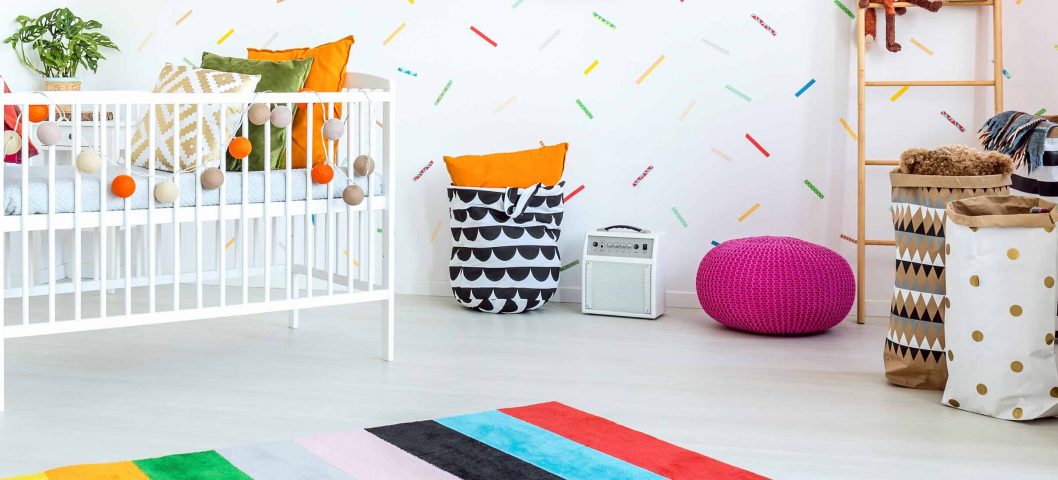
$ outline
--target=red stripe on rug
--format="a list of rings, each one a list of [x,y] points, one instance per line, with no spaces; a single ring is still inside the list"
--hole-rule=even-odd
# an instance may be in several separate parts
[[[706,480],[768,480],[762,476],[663,441],[654,437],[628,428],[603,418],[573,408],[557,402],[547,402],[528,406],[500,409],[504,413],[547,430],[583,445],[671,479]]]

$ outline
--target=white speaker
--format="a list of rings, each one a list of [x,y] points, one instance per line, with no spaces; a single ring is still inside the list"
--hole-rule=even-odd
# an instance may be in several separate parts
[[[661,234],[629,226],[617,225],[586,233],[582,260],[583,264],[582,313],[652,319],[656,319],[665,312],[665,297],[664,278],[661,273],[659,259]]]

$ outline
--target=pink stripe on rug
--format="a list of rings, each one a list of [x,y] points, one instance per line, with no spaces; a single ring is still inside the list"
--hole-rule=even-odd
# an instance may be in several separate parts
[[[456,477],[412,455],[364,430],[359,430],[299,438],[294,441],[354,478],[388,480],[405,480],[410,478],[425,480],[455,480]]]

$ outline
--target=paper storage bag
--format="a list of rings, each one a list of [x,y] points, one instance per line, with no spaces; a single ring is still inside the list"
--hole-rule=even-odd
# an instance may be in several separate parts
[[[970,197],[1007,194],[1010,183],[1010,175],[956,176],[937,176],[905,174],[894,171],[890,175],[892,190],[892,212],[896,236],[896,272],[893,298],[891,303],[890,324],[883,353],[886,376],[891,383],[905,387],[938,390],[944,389],[946,376],[944,357],[945,272],[944,249],[944,224],[945,208],[948,202]]]
[[[949,375],[942,402],[953,407],[1007,420],[1027,420],[1058,415],[1058,365],[1056,361],[1054,339],[1058,245],[1058,234],[1055,230],[1058,212],[1054,203],[1042,199],[1016,196],[995,196],[974,198],[951,202],[947,209],[947,273],[946,356]]]

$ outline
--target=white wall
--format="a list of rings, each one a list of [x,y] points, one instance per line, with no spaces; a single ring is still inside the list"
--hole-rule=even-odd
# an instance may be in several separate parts
[[[837,122],[842,116],[855,126],[855,76],[854,23],[829,0],[653,1],[525,0],[514,9],[514,1],[338,1],[94,0],[66,1],[46,0],[4,9],[5,13],[36,15],[54,6],[69,5],[80,15],[101,20],[123,51],[104,63],[98,75],[82,75],[87,89],[149,88],[163,62],[196,61],[203,50],[236,56],[276,35],[270,49],[312,45],[353,33],[356,37],[349,69],[394,77],[398,84],[399,174],[393,181],[400,187],[398,283],[403,291],[447,293],[448,238],[442,155],[517,150],[566,141],[571,143],[565,178],[571,188],[584,184],[587,188],[569,203],[561,249],[566,263],[577,258],[584,231],[616,222],[667,231],[670,300],[691,303],[696,266],[711,242],[755,235],[790,235],[826,245],[854,260],[854,248],[837,236],[855,233],[855,143]],[[951,7],[936,15],[914,10],[897,27],[905,52],[891,55],[880,46],[868,57],[870,78],[970,79],[990,77],[989,10]],[[895,158],[905,147],[974,142],[974,132],[992,111],[988,91],[914,88],[892,103],[894,88],[871,91],[869,149],[872,158]],[[1058,13],[1057,2],[1005,0],[1008,71],[1007,108],[1058,111],[1058,53],[1044,34]],[[872,238],[890,238],[887,176],[876,166],[869,177]],[[886,312],[892,279],[892,250],[881,248],[870,253],[872,311]],[[10,52],[0,52],[0,70],[17,89],[38,88],[38,82],[16,63]],[[662,53],[666,60],[639,86],[634,82]],[[578,288],[580,271],[576,266],[563,276],[563,287]],[[945,109],[968,128],[962,134],[939,115]],[[766,159],[743,137],[750,132],[772,155]],[[637,189],[630,185],[649,163],[656,167]],[[472,24],[499,43],[495,49],[468,29]],[[402,21],[408,25],[387,47],[381,43]],[[729,83],[753,98],[748,103],[724,89]],[[438,107],[432,104],[448,79],[454,83]],[[737,216],[759,201],[762,207],[741,223]],[[778,32],[774,37],[750,17],[755,13]],[[411,178],[432,159],[436,164],[418,182]],[[807,178],[827,196],[821,201],[803,183]],[[669,209],[676,206],[690,225],[682,228]],[[817,83],[798,99],[793,94],[813,77]],[[574,101],[580,98],[596,117],[588,120]],[[935,52],[931,57],[910,43],[912,36]],[[728,56],[701,42],[704,38],[729,50]],[[230,27],[236,31],[222,46],[215,43]],[[616,25],[612,30],[593,17],[595,11]],[[7,36],[15,24],[3,20],[0,35]],[[518,98],[499,114],[493,111],[513,96]],[[543,50],[538,47],[557,30],[561,33]],[[582,71],[597,58],[599,65],[587,77]],[[190,9],[194,13],[178,26],[173,23]],[[443,230],[432,243],[431,234],[439,221]],[[398,67],[418,72],[418,78],[397,72]],[[711,148],[727,153],[733,162],[714,155]],[[695,105],[682,120],[678,117],[693,100]]]

